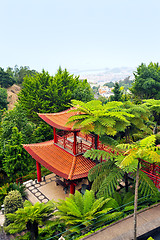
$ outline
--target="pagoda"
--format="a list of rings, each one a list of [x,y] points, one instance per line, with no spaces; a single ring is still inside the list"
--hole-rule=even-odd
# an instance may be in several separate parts
[[[48,124],[53,127],[53,133],[54,137],[53,140],[48,141],[39,143],[22,145],[26,151],[36,160],[37,174],[37,179],[40,183],[41,179],[41,165],[42,165],[49,170],[64,179],[64,182],[67,182],[70,187],[70,193],[74,195],[75,189],[75,185],[76,180],[81,179],[87,177],[90,169],[96,165],[93,161],[84,157],[83,153],[89,149],[95,148],[94,136],[90,135],[83,135],[80,131],[80,129],[74,129],[72,124],[66,125],[70,117],[78,113],[79,112],[73,112],[69,109],[58,113],[38,113],[39,117],[43,119]]]

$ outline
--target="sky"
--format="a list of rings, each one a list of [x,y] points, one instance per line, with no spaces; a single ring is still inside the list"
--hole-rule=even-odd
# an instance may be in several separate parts
[[[71,72],[78,72],[90,70],[104,70],[105,68],[126,67],[138,67],[142,62],[147,64],[150,62],[160,62],[160,15],[159,11],[160,7],[160,0],[62,0],[0,0],[0,67],[4,68],[17,66],[27,66],[38,71],[44,69],[51,74],[55,74],[59,66]]]

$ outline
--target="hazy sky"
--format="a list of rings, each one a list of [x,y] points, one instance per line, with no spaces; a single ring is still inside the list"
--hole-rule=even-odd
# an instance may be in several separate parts
[[[0,0],[0,67],[6,68],[8,66],[13,67],[17,64],[19,66],[28,66],[32,69],[40,71],[44,68],[51,74],[55,73],[59,65],[71,71],[90,69],[100,69],[126,66],[129,67],[136,67],[143,62],[148,64],[151,61],[160,62],[160,0],[62,0]]]

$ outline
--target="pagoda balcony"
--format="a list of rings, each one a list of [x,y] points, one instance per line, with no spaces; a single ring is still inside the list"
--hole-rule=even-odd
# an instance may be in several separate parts
[[[76,137],[76,154],[80,154],[84,153],[88,150],[89,150],[95,146],[94,141],[94,137],[91,135],[84,135],[80,133]],[[61,136],[57,134],[56,144],[64,149],[69,152],[73,153],[74,143],[74,135],[71,131],[71,133],[66,134],[62,136]]]

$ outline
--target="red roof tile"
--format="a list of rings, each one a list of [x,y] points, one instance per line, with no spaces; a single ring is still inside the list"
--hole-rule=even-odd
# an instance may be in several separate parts
[[[26,150],[34,159],[40,163],[45,167],[56,174],[66,179],[72,180],[81,178],[86,177],[87,177],[89,171],[95,164],[94,162],[88,159],[87,159],[81,155],[75,156],[56,145],[53,140],[41,143],[23,145],[23,146]]]
[[[53,127],[64,130],[69,131],[73,130],[73,124],[66,125],[66,124],[68,121],[69,117],[73,116],[77,114],[76,112],[69,112],[69,111],[74,108],[69,108],[71,109],[68,109],[64,111],[57,113],[38,113],[39,117],[40,117],[46,122]]]

